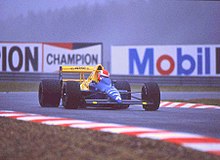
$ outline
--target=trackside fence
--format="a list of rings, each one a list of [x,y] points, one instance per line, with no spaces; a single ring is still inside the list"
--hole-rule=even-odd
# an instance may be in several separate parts
[[[220,87],[220,77],[203,77],[183,76],[139,76],[111,75],[112,80],[126,80],[130,83],[136,84],[140,84],[151,81],[157,82],[160,86],[216,86]],[[58,79],[59,75],[58,73],[23,73],[17,72],[19,73],[13,72],[0,72],[0,81],[9,81],[30,82],[38,82],[42,80],[43,79]],[[76,75],[71,75],[72,78],[77,78],[80,76]],[[70,78],[70,75],[68,75],[68,78]]]

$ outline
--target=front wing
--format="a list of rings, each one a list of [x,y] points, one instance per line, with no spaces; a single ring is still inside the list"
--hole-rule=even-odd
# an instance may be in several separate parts
[[[152,103],[140,100],[122,100],[122,103],[119,104],[119,103],[105,99],[85,99],[86,104],[89,105],[95,106],[95,105],[99,106],[100,105],[150,105],[154,103]]]

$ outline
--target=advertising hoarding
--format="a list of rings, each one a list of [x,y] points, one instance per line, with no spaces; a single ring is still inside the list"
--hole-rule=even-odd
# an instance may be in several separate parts
[[[112,74],[121,75],[140,75],[159,76],[163,75],[174,76],[220,76],[220,45],[175,45],[177,46],[171,45],[173,46],[112,46],[111,51],[111,70]]]
[[[92,65],[92,66],[97,64],[102,63],[102,43],[42,43],[22,43],[0,42],[0,72],[55,72],[59,70],[59,66],[64,65],[74,65],[78,66],[83,65]]]

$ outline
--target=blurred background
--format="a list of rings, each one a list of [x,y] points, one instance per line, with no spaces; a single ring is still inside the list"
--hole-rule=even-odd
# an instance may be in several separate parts
[[[193,44],[219,44],[220,40],[220,3],[217,1],[197,1],[153,0],[123,0],[121,1],[115,0],[31,0],[0,0],[0,41],[37,42],[102,42],[104,47],[104,65],[110,69],[110,51],[111,45],[160,45]]]

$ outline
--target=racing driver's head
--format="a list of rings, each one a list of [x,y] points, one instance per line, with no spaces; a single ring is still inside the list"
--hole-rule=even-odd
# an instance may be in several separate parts
[[[106,70],[100,70],[98,74],[98,78],[99,82],[102,78],[109,78],[110,75],[108,71]]]

